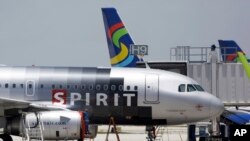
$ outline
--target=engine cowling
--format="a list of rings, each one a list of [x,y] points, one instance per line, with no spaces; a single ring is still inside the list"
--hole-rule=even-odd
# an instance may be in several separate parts
[[[9,121],[7,125],[7,130],[8,130],[10,134],[17,135],[21,136],[22,134],[26,134],[27,131],[29,136],[32,139],[37,139],[41,137],[41,133],[42,131],[43,138],[46,140],[62,140],[66,139],[70,140],[79,139],[81,138],[81,114],[78,113],[80,112],[72,111],[45,111],[47,112],[30,113],[26,114],[23,121],[22,119],[21,121],[21,117],[17,117],[10,120]],[[97,132],[97,126],[90,125],[89,128],[91,135],[85,137],[95,138],[94,137],[96,136]],[[39,122],[38,118],[39,120],[40,118],[40,124]],[[25,129],[26,127],[26,130],[22,130]],[[39,129],[41,128],[42,130]]]

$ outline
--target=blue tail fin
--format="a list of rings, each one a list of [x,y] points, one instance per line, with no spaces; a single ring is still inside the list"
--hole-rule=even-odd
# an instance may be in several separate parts
[[[128,33],[115,8],[102,8],[102,11],[104,23],[106,34],[108,45],[110,57],[110,62],[113,67],[134,67],[136,66],[136,62],[140,60],[138,56],[132,55],[131,56],[129,52],[130,50],[130,45],[134,43],[131,37]]]
[[[246,73],[246,74],[250,80],[250,68],[249,64],[250,60],[246,57],[246,55],[236,42],[232,40],[219,40],[219,44],[221,48],[221,52],[223,60],[223,61],[228,62],[241,62],[244,69]]]
[[[245,54],[239,46],[234,40],[218,40],[219,44],[219,45],[221,48],[221,52],[223,61],[230,62],[238,62],[238,59],[237,52],[240,52],[244,54],[245,56]]]

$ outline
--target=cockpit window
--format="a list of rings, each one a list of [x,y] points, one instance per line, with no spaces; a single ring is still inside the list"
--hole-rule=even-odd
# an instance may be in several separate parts
[[[194,84],[195,88],[199,91],[204,91],[204,90],[200,85]]]
[[[196,89],[192,84],[188,84],[187,87],[187,92],[197,91],[196,90]]]
[[[204,90],[200,85],[196,84],[187,84],[187,90],[186,88],[186,84],[180,84],[178,88],[179,93],[180,92],[184,92],[187,91],[188,92],[199,91],[204,91]]]
[[[180,84],[182,85],[179,85],[178,91],[181,92],[185,92],[185,84]]]

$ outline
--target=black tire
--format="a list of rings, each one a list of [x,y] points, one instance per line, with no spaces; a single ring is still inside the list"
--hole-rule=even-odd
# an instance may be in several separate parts
[[[1,134],[0,137],[3,141],[13,141],[12,137],[8,134]]]
[[[205,141],[207,139],[205,137],[201,137],[200,136],[199,141]]]

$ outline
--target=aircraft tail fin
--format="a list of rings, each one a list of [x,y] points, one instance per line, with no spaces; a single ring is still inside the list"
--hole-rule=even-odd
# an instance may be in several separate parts
[[[136,62],[140,60],[138,56],[134,55],[130,55],[129,50],[130,52],[130,45],[134,43],[132,39],[124,25],[115,8],[102,8],[102,11],[105,29],[107,40],[109,50],[110,58],[110,62],[113,68],[114,67],[134,67],[136,66]]]
[[[236,42],[232,40],[219,40],[219,44],[221,48],[221,52],[223,60],[223,61],[228,62],[241,62],[248,78],[250,79],[250,67],[249,63],[250,61],[246,56],[246,55]]]
[[[239,62],[239,59],[237,53],[240,52],[245,55],[245,54],[239,46],[234,40],[218,40],[219,44],[219,45],[221,48],[221,52],[223,61],[228,62]]]

